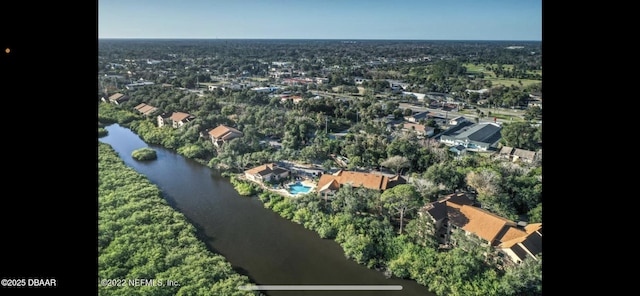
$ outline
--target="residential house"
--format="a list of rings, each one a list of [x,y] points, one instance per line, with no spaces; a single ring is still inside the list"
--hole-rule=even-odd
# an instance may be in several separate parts
[[[404,119],[410,122],[416,123],[423,119],[425,120],[429,118],[429,113],[428,111],[424,111],[422,112],[418,112],[413,114],[409,116],[405,116]]]
[[[409,92],[404,91],[402,92],[403,96],[413,96],[419,101],[424,101],[426,94],[423,93]]]
[[[129,96],[121,93],[116,93],[108,97],[108,99],[102,98],[103,101],[112,103],[116,104],[120,104],[124,102],[129,100],[130,98]]]
[[[347,184],[351,185],[353,187],[362,187],[375,190],[383,191],[397,185],[406,183],[406,180],[402,177],[398,175],[390,177],[380,174],[340,170],[333,174],[325,174],[320,177],[316,189],[317,192],[325,196],[332,195],[336,192],[343,186]]]
[[[359,85],[363,84],[365,82],[369,80],[363,77],[357,76],[358,77],[354,77],[354,84]]]
[[[183,125],[192,120],[195,119],[195,116],[187,113],[181,112],[173,112],[171,116],[170,115],[170,119],[174,128],[182,127]]]
[[[233,139],[238,138],[243,136],[242,132],[234,128],[223,125],[219,125],[219,126],[209,131],[208,134],[213,144],[217,147],[221,147],[222,144]]]
[[[542,108],[542,99],[541,94],[530,94],[529,97],[527,104],[527,107],[538,107]]]
[[[448,243],[453,229],[460,229],[469,234],[475,234],[489,245],[496,248],[514,262],[518,263],[528,256],[533,258],[542,252],[541,235],[542,224],[538,223],[524,226],[473,205],[473,201],[463,193],[449,195],[438,201],[427,204],[419,210],[419,215],[426,215],[434,221],[437,239],[442,243]]]
[[[463,156],[467,152],[465,147],[461,145],[457,145],[449,148],[449,151],[453,153],[457,156]]]
[[[459,103],[446,103],[442,104],[442,110],[447,111],[458,112],[459,108],[460,108]]]
[[[472,122],[465,121],[443,132],[439,141],[449,146],[454,146],[461,145],[471,151],[487,151],[494,149],[501,137],[501,126],[496,123],[486,122],[477,124],[473,124]]]
[[[133,108],[142,114],[142,115],[147,116],[151,115],[157,111],[159,109],[153,106],[142,103],[138,105]]]
[[[410,84],[399,80],[395,80],[387,79],[387,81],[389,84],[390,89],[394,91],[406,90],[406,89]]]
[[[300,103],[303,99],[301,96],[293,95],[295,96],[289,95],[282,95],[281,98],[281,102],[285,102],[288,100],[292,100],[293,103],[296,104]]]
[[[401,129],[404,132],[415,132],[417,135],[425,137],[430,137],[434,135],[435,129],[435,128],[415,123],[403,123]]]
[[[458,116],[451,119],[448,124],[454,126],[455,126],[463,122],[468,122],[469,120],[462,116]]]
[[[514,162],[519,162],[532,163],[538,159],[538,154],[534,151],[527,150],[516,148],[504,146],[496,154],[497,158],[502,159],[508,160]]]
[[[159,115],[157,118],[159,127],[163,127],[166,124],[170,122],[171,123],[173,128],[176,128],[181,127],[188,122],[192,121],[195,117],[195,116],[187,113],[181,112],[173,112],[170,116],[166,116],[166,114]]]
[[[320,84],[325,84],[329,83],[329,78],[323,77],[316,77],[315,80],[316,84],[322,85]]]
[[[273,163],[269,163],[245,171],[245,177],[249,180],[261,183],[271,181],[277,181],[281,179],[285,178],[289,176],[290,171],[285,168],[280,167]]]

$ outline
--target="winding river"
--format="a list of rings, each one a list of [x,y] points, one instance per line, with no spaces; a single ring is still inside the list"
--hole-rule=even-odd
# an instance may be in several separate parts
[[[403,290],[369,291],[268,290],[262,292],[269,296],[292,295],[419,295],[436,296],[425,288],[413,281],[385,277],[381,272],[369,269],[345,258],[342,248],[335,241],[320,238],[316,233],[282,217],[263,206],[262,202],[255,197],[243,197],[238,195],[228,179],[220,176],[216,171],[162,147],[147,144],[129,129],[115,123],[106,127],[109,135],[98,140],[112,146],[126,164],[145,176],[160,188],[169,204],[182,213],[197,227],[199,236],[213,252],[223,255],[239,273],[246,275],[258,285],[401,285]],[[131,156],[132,151],[143,147],[153,147],[156,151],[159,159],[147,162],[136,161]]]

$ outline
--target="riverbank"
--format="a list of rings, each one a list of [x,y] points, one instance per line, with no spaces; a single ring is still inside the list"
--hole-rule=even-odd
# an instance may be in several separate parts
[[[235,287],[250,284],[248,276],[237,274],[222,255],[210,252],[203,243],[195,236],[195,227],[189,223],[184,216],[170,207],[163,198],[159,189],[144,177],[125,165],[112,147],[104,143],[99,143],[98,148],[98,275],[98,295],[139,295],[144,288],[145,293],[177,295],[191,291],[207,291],[213,295],[260,295],[254,291],[239,292]],[[143,279],[138,287],[130,282]],[[183,248],[185,244],[189,245],[188,252]],[[199,260],[189,260],[195,256]],[[219,277],[211,277],[216,273]],[[139,272],[144,268],[144,273]]]
[[[273,194],[274,198],[270,204],[275,209],[267,208],[259,198],[239,196],[229,181],[218,172],[180,155],[169,149],[153,146],[158,153],[158,159],[151,162],[138,162],[131,157],[131,151],[148,145],[130,130],[116,125],[108,126],[109,135],[99,141],[110,143],[128,166],[134,169],[162,189],[163,196],[172,207],[185,215],[192,224],[196,226],[199,239],[205,243],[209,249],[224,256],[233,266],[236,271],[249,277],[251,281],[259,285],[303,285],[308,284],[325,285],[400,285],[404,289],[393,293],[399,296],[433,296],[426,287],[413,281],[386,277],[382,272],[376,271],[347,258],[342,247],[332,239],[322,239],[318,233],[307,228],[302,224],[283,218],[279,213],[287,204],[286,200],[305,200],[305,198],[285,198],[278,194]],[[288,211],[293,219],[302,218],[307,214],[315,212],[313,206],[298,209],[289,204]],[[325,296],[327,291],[295,291],[296,296]],[[289,296],[292,292],[282,291],[264,291],[267,296]],[[362,291],[336,291],[337,295],[362,295]],[[388,291],[370,291],[367,295],[378,296],[388,295]],[[188,250],[189,245],[183,247]]]

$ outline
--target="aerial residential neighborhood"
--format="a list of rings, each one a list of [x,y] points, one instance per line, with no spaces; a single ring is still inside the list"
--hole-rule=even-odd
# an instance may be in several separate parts
[[[162,146],[227,178],[243,198],[256,198],[271,211],[318,234],[319,238],[335,240],[349,259],[390,276],[412,280],[430,289],[439,282],[423,274],[445,274],[450,281],[459,276],[483,286],[498,278],[510,290],[528,289],[513,280],[515,273],[539,269],[542,263],[542,92],[541,43],[537,42],[478,42],[474,43],[385,41],[219,40],[158,40],[142,42],[116,39],[100,40],[98,84],[99,135],[116,125],[129,129],[147,143]],[[461,275],[444,269],[445,264],[474,271]],[[523,281],[537,283],[542,279],[532,277]]]

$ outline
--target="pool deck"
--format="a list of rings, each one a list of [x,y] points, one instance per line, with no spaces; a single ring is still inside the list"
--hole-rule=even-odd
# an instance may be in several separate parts
[[[267,186],[263,183],[254,181],[252,180],[248,180],[242,176],[237,177],[246,181],[252,182],[259,185],[264,189],[284,196],[291,197],[296,197],[300,195],[297,195],[291,194],[288,190],[283,188],[277,189]],[[301,183],[302,185],[311,187],[308,193],[312,193],[315,189],[317,184],[311,180],[309,179],[303,179],[303,180],[291,182],[284,185],[287,189],[289,185],[297,183]]]
[[[310,190],[311,191],[315,189],[316,185],[316,183],[310,180],[303,180],[299,182],[302,184],[302,185],[311,187]]]
[[[287,186],[298,183],[302,184],[302,185],[310,187],[308,193],[310,193],[314,192],[316,185],[314,181],[308,180],[304,179],[306,180],[295,181],[290,183],[288,183],[284,186]],[[288,190],[284,189],[281,189],[277,191],[281,193],[283,193],[284,192],[286,196],[293,197],[299,196],[298,195],[298,194],[295,195],[290,193]]]

